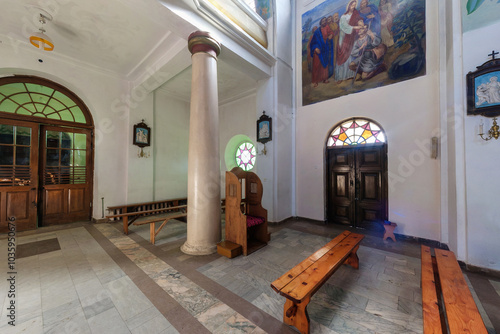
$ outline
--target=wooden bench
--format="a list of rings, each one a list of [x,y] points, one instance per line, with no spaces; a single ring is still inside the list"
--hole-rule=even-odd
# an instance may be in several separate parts
[[[434,248],[435,256],[431,255],[431,247],[421,245],[421,279],[424,334],[445,333],[470,333],[476,334],[487,333],[487,330],[483,322],[456,258],[453,252]]]
[[[187,204],[187,198],[176,198],[174,199],[170,199],[158,201],[147,202],[128,204],[123,205],[111,206],[107,207],[107,211],[110,213],[110,217],[120,218],[118,215],[126,213],[144,211],[154,210],[169,207],[183,205]]]
[[[110,218],[121,218],[123,223],[123,229],[125,234],[128,234],[128,228],[134,221],[140,217],[148,215],[152,215],[170,211],[179,211],[183,212],[187,209],[187,205],[181,205],[177,206],[172,206],[159,209],[140,211],[128,212],[119,214],[109,215],[105,217]]]
[[[357,269],[359,268],[359,260],[356,253],[364,236],[359,234],[344,231],[344,232],[332,240],[320,249],[272,283],[271,287],[282,296],[286,297],[284,308],[283,322],[287,324],[295,327],[302,333],[309,333],[310,329],[310,321],[306,308],[311,298],[314,294],[331,276],[343,263],[347,264]]]
[[[139,203],[108,207],[107,211],[114,213],[105,217],[111,220],[120,219],[122,220],[124,233],[128,235],[128,227],[135,222],[135,220],[143,216],[157,215],[169,211],[177,211],[184,212],[187,208],[187,198],[177,198],[179,199],[164,200],[162,201]],[[221,199],[221,209],[224,214],[225,208],[225,199]],[[187,217],[187,214],[179,217],[177,218]],[[244,203],[241,204],[244,208]]]
[[[137,221],[134,222],[133,225],[139,226],[141,225],[150,224],[150,241],[154,246],[155,242],[155,238],[156,236],[166,224],[169,220],[176,219],[187,216],[187,212],[180,212],[164,217],[157,217],[145,220]],[[156,222],[159,222],[162,221],[164,222],[156,229]]]

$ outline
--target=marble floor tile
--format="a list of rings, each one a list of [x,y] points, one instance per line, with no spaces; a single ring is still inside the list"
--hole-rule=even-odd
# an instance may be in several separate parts
[[[339,232],[330,226],[297,220],[280,226],[269,226],[272,233],[271,240],[267,246],[250,255],[229,259],[221,256],[195,257],[183,254],[179,249],[186,232],[186,224],[181,222],[170,223],[162,230],[156,245],[149,244],[149,227],[132,227],[130,237],[122,233],[120,224],[103,224],[62,228],[49,232],[38,231],[18,236],[20,244],[56,239],[60,246],[59,250],[18,259],[17,300],[18,310],[15,329],[0,320],[0,333],[7,333],[149,333],[171,334],[184,333],[240,333],[263,334],[292,333],[296,330],[282,324],[284,298],[271,289],[270,283],[332,239]],[[361,266],[358,270],[343,265],[312,298],[308,308],[311,321],[311,334],[362,333],[422,333],[419,245],[402,242],[384,244],[368,234],[358,251]],[[0,319],[5,319],[5,306],[9,301],[7,295],[5,239],[0,234]],[[494,324],[488,320],[486,308],[492,306],[482,302],[470,283],[472,292],[490,334],[495,333]],[[153,298],[144,292],[144,286],[153,286],[169,298],[166,302],[159,297]],[[500,280],[485,279],[491,286],[489,291],[500,295]],[[282,328],[267,331],[262,328]],[[182,321],[176,319],[182,313]]]
[[[152,306],[141,313],[140,313],[130,318],[126,321],[126,323],[129,329],[133,330],[142,326],[146,324],[154,319],[158,317],[164,318],[168,325],[170,325],[170,324],[158,310],[153,306]],[[163,327],[158,333],[166,329],[168,326]]]
[[[43,325],[44,333],[52,333],[56,334],[58,333],[73,332],[76,330],[80,333],[90,333],[90,329],[88,325],[84,314],[78,299],[69,303],[61,305],[43,312]]]
[[[235,316],[236,312],[225,304],[220,302],[218,302],[206,310],[200,313],[197,318],[200,323],[204,325],[209,331],[213,332],[219,328],[222,323],[226,323],[230,318]]]
[[[173,328],[171,324],[167,321],[163,315],[159,314],[152,318],[137,327],[131,329],[131,334],[156,334],[165,332],[167,330],[172,330]],[[175,332],[178,332],[175,330],[174,328]]]
[[[89,319],[88,320],[88,324],[93,334],[94,333],[119,334],[129,334],[131,333],[126,324],[115,307],[108,310]]]
[[[143,312],[151,307],[151,303],[131,280],[126,276],[117,279],[106,284],[104,286],[110,293],[110,297],[121,316],[125,321]]]
[[[44,334],[43,323],[43,318],[41,314],[40,316],[33,318],[23,322],[16,322],[14,327],[5,322],[0,323],[0,332],[3,334],[17,334],[21,333],[40,334]]]

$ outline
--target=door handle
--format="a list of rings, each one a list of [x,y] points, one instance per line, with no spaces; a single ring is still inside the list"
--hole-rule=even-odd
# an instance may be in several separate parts
[[[33,206],[33,207],[37,207],[37,202],[35,201],[32,202]]]

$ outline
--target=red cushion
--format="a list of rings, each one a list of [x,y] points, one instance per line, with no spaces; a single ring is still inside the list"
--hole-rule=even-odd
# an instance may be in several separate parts
[[[261,224],[265,222],[265,219],[262,217],[246,215],[247,228],[248,227],[250,227]]]

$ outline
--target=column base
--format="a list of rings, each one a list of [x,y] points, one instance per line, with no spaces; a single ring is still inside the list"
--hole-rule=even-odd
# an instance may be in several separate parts
[[[198,246],[188,244],[187,240],[180,248],[183,253],[190,255],[209,255],[215,253],[217,250],[216,244],[212,245],[196,245]]]

